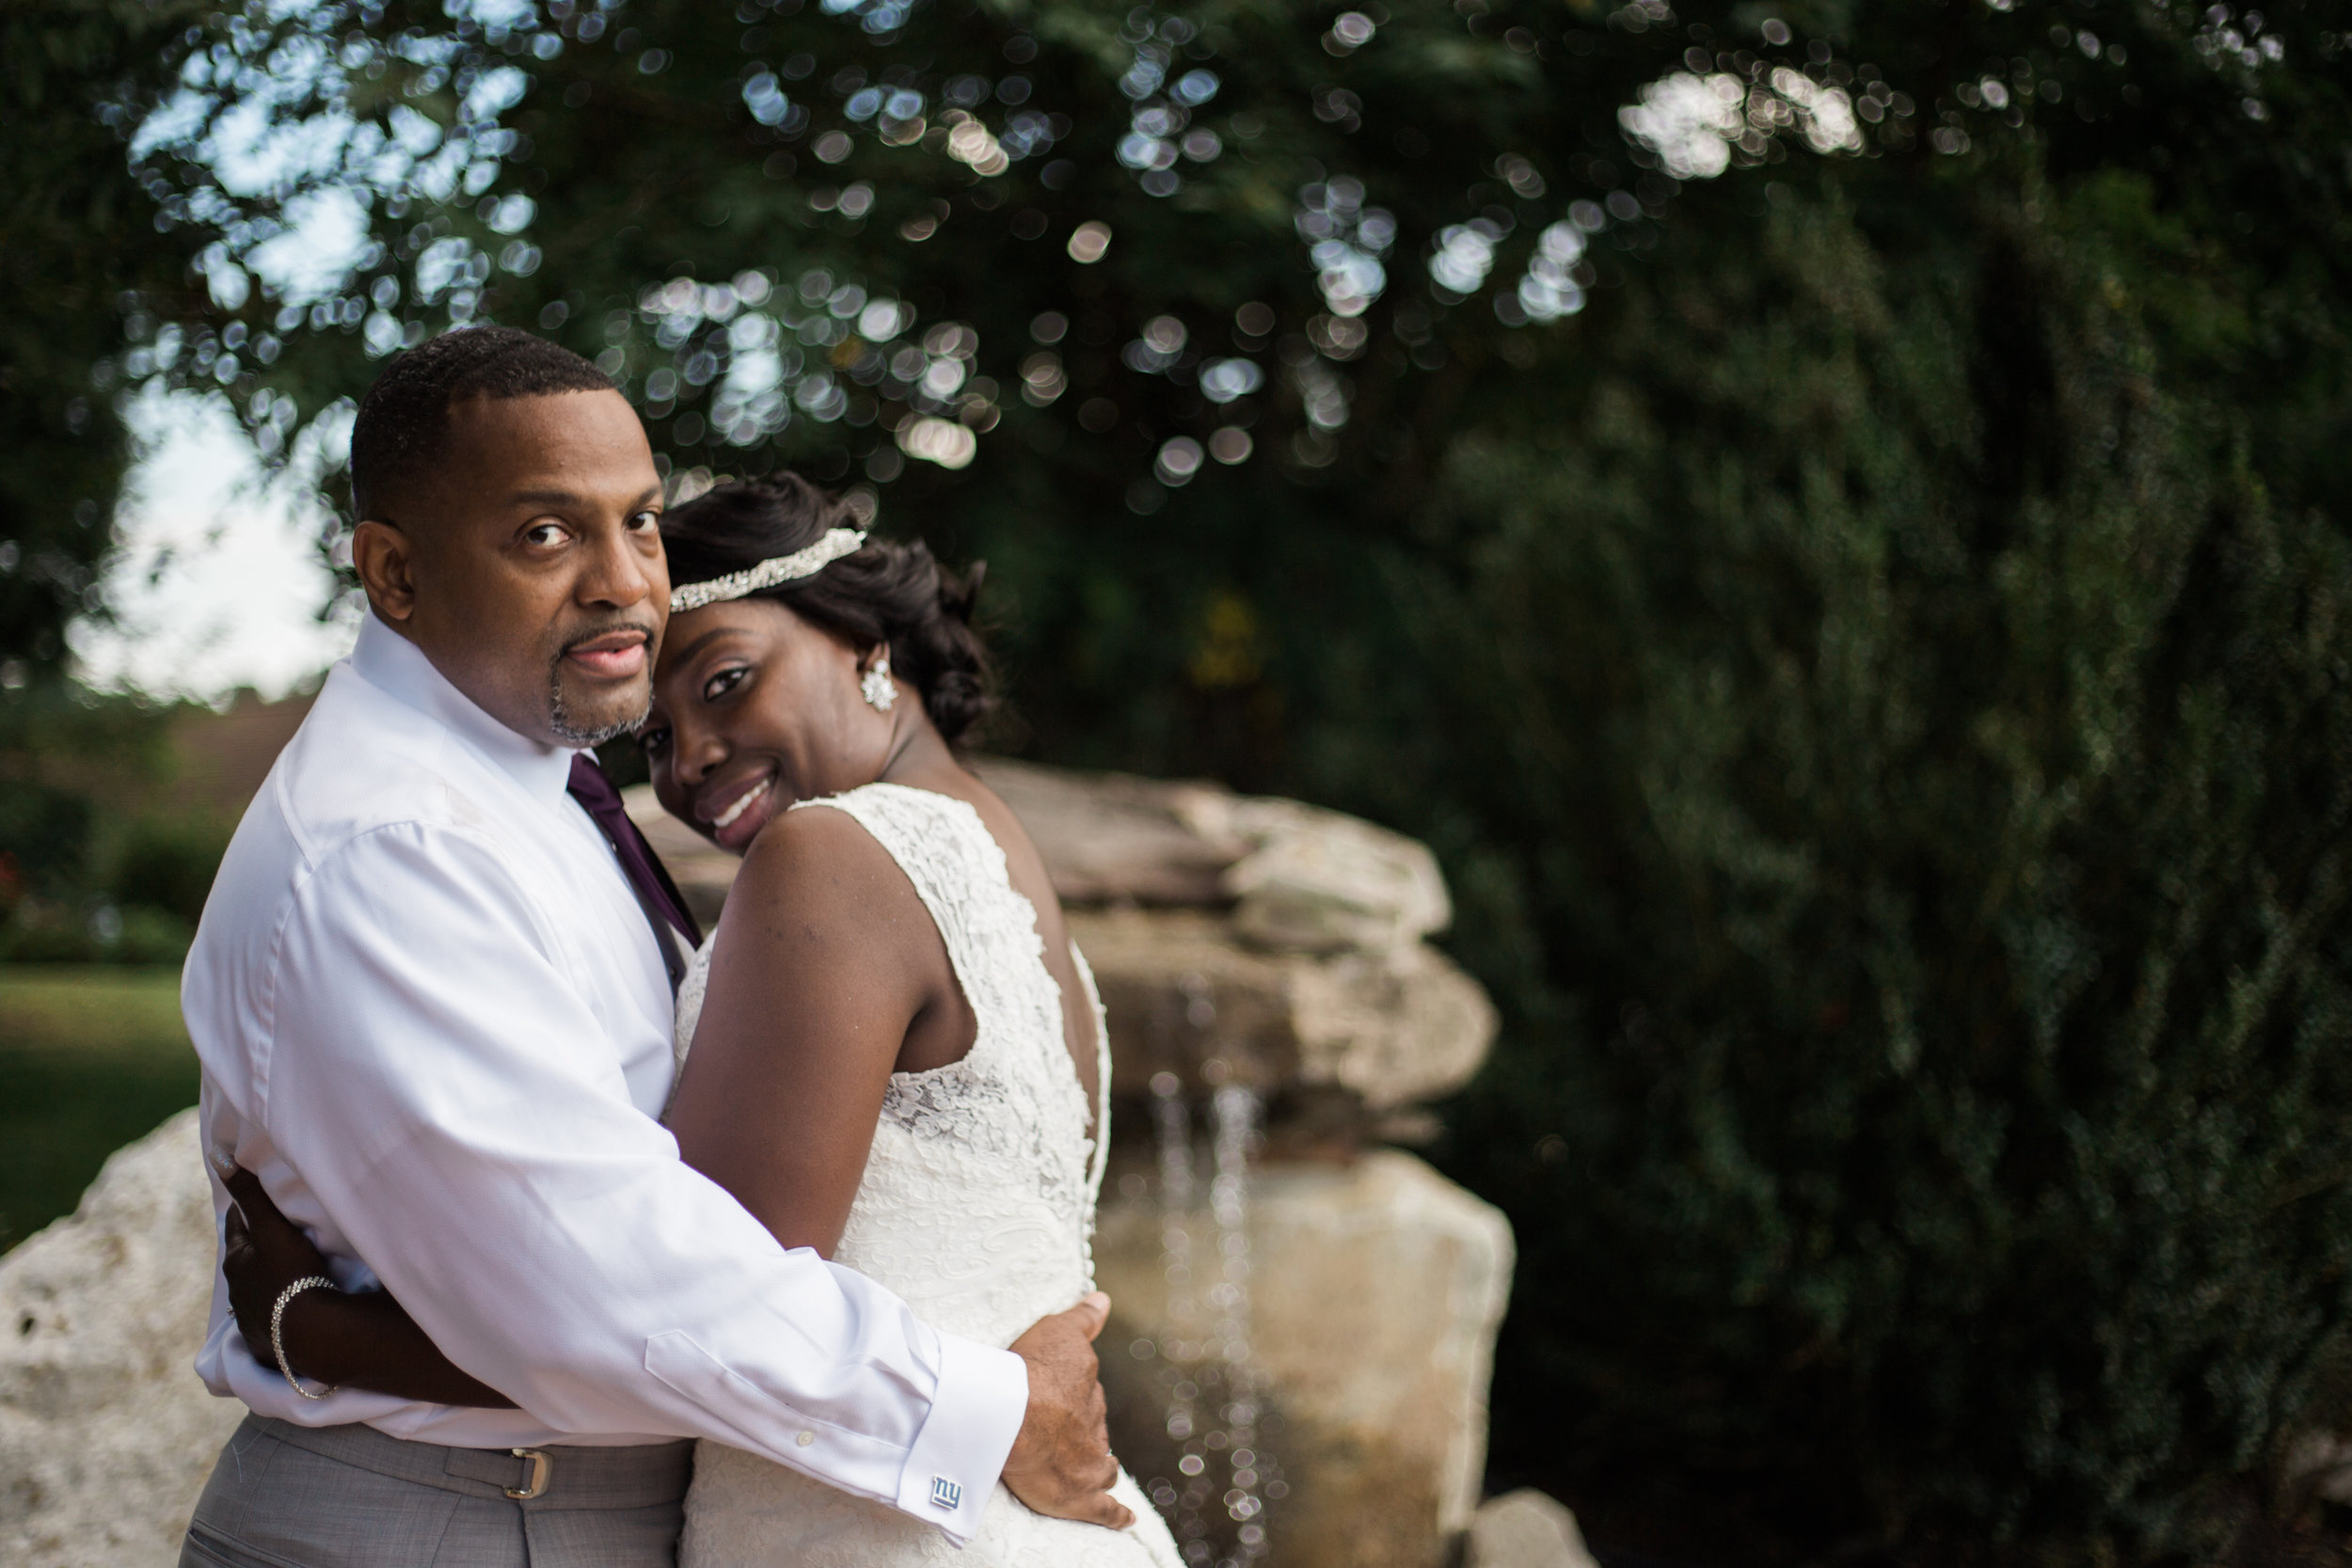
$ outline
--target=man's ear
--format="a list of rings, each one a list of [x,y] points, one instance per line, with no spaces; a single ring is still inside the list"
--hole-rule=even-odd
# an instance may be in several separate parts
[[[377,519],[359,522],[352,539],[352,562],[374,611],[391,624],[404,624],[413,616],[417,601],[414,579],[415,553],[411,540],[397,526]]]

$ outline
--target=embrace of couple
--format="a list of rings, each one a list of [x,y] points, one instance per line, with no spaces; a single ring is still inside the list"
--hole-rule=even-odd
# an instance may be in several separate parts
[[[951,749],[987,702],[970,594],[920,546],[866,538],[848,510],[795,477],[724,485],[666,513],[653,454],[631,405],[584,359],[522,332],[488,326],[444,335],[394,360],[361,404],[353,434],[354,561],[371,612],[246,815],[217,876],[183,982],[224,1251],[199,1374],[249,1407],[206,1486],[183,1548],[183,1568],[961,1563],[1183,1568],[1170,1534],[1108,1450],[1092,1341],[1109,1304],[1092,1289],[1091,1220],[1106,1147],[1108,1054],[1101,1006],[1033,845]],[[664,808],[744,861],[718,927],[707,942],[586,748],[634,730]]]

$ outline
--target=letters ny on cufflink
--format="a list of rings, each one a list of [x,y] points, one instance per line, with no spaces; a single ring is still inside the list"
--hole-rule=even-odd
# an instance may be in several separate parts
[[[961,1484],[944,1476],[935,1475],[931,1480],[930,1501],[933,1506],[952,1513],[960,1507],[962,1488]]]

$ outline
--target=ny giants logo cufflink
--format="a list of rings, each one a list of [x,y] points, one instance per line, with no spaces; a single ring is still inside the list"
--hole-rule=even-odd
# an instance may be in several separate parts
[[[961,1484],[944,1476],[934,1476],[931,1481],[930,1500],[932,1506],[952,1512],[960,1507],[962,1490]]]

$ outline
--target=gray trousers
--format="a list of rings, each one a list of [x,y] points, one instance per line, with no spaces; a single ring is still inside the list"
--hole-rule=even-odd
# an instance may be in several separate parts
[[[180,1559],[181,1568],[673,1568],[692,1465],[691,1442],[624,1448],[548,1447],[521,1459],[508,1450],[460,1449],[400,1440],[358,1424],[312,1430],[249,1415],[226,1446],[198,1505]]]

